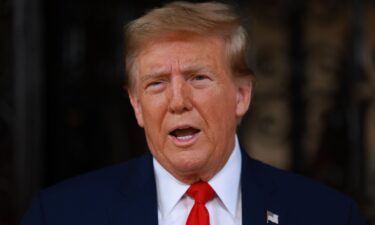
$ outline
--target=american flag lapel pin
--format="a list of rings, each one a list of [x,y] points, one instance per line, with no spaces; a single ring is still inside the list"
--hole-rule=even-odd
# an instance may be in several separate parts
[[[272,212],[267,210],[266,216],[267,218],[267,223],[271,223],[269,222],[276,224],[280,223],[279,222],[279,216],[276,214]]]

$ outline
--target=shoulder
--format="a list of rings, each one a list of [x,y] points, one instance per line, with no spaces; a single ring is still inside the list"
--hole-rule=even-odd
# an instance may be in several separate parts
[[[357,207],[353,200],[344,194],[334,189],[309,178],[290,172],[279,169],[250,158],[248,158],[247,165],[245,169],[254,171],[248,173],[254,173],[253,177],[256,184],[264,195],[268,206],[286,214],[289,221],[304,224],[348,224],[348,220],[353,219],[353,224],[360,224],[360,218]],[[310,221],[306,221],[307,217]]]
[[[140,187],[145,186],[145,190],[151,192],[153,179],[152,158],[151,154],[146,154],[145,156],[120,164],[105,168],[69,179],[47,188],[39,192],[34,199],[30,207],[23,218],[23,224],[54,224],[58,225],[71,224],[107,224],[108,217],[107,212],[113,206],[120,205],[122,209],[128,201]],[[131,212],[126,210],[123,212]]]
[[[259,179],[263,181],[265,185],[269,185],[273,186],[276,190],[291,199],[308,200],[316,200],[321,199],[327,202],[331,200],[334,202],[345,202],[351,200],[346,195],[336,190],[310,178],[287,171],[273,167],[264,163],[254,159],[250,159],[250,163],[253,168],[257,168]]]
[[[141,157],[119,164],[111,166],[71,178],[56,184],[41,191],[39,195],[40,196],[40,200],[46,203],[54,203],[58,202],[61,204],[76,204],[81,202],[88,204],[95,202],[104,202],[113,197],[113,195],[118,195],[121,191],[122,186],[126,183],[134,182],[138,175],[147,172],[143,171],[148,167],[152,167],[152,157],[148,154]],[[147,173],[151,173],[153,172],[148,169]],[[82,201],[78,200],[82,199]]]

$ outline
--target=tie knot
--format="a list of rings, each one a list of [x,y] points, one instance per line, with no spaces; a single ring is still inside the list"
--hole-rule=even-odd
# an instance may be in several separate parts
[[[201,181],[191,185],[187,191],[187,194],[193,198],[194,198],[196,203],[204,204],[215,196],[215,192],[210,185],[206,182],[201,182]]]

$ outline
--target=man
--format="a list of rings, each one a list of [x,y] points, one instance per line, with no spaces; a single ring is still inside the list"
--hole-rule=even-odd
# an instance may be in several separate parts
[[[40,192],[24,219],[23,224],[74,225],[97,225],[113,224],[132,225],[143,224],[147,225],[158,224],[162,225],[177,224],[199,225],[266,224],[309,224],[313,225],[338,224],[362,224],[355,204],[348,197],[306,179],[276,169],[249,158],[240,148],[236,136],[236,126],[249,108],[253,84],[253,75],[245,62],[246,36],[238,18],[227,5],[216,3],[196,3],[176,2],[151,11],[130,24],[127,29],[126,68],[128,79],[128,92],[139,125],[144,128],[147,141],[151,154],[126,163],[75,178]]]

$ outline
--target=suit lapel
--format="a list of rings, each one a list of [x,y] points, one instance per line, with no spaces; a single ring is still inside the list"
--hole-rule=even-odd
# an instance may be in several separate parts
[[[241,173],[242,203],[242,217],[243,225],[256,225],[267,224],[267,211],[268,211],[279,216],[279,224],[286,224],[280,222],[284,219],[282,216],[283,213],[281,208],[278,204],[281,202],[277,199],[277,186],[274,184],[272,175],[268,173],[265,165],[259,162],[252,159],[248,156],[246,152],[242,151],[242,169]]]
[[[124,171],[126,179],[124,179],[118,187],[119,187],[117,195],[115,195],[111,205],[108,208],[109,225],[154,225],[158,224],[157,209],[156,187],[153,169],[152,156],[149,154],[142,158],[140,163],[134,163],[130,170]]]

